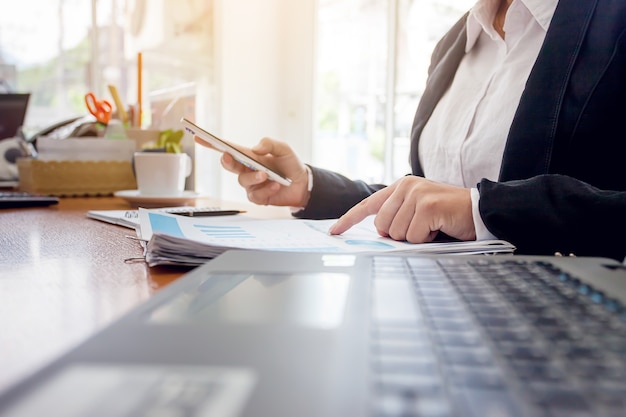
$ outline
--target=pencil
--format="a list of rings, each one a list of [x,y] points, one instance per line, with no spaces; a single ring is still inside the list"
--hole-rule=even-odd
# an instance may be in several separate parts
[[[141,128],[142,124],[142,53],[138,51],[137,58],[137,116],[136,114],[137,120],[137,127]]]
[[[117,107],[118,110],[118,114],[121,119],[123,124],[124,124],[125,126],[128,121],[128,115],[120,97],[117,88],[113,85],[108,85],[109,90]]]

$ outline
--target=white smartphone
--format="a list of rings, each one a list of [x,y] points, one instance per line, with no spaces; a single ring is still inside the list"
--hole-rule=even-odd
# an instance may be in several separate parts
[[[293,182],[288,178],[278,172],[275,168],[267,166],[256,159],[250,153],[238,148],[233,144],[216,136],[201,128],[186,118],[182,118],[181,121],[187,131],[194,135],[199,137],[211,144],[216,149],[221,152],[225,152],[230,154],[237,161],[250,169],[267,173],[269,179],[277,182],[288,187]]]

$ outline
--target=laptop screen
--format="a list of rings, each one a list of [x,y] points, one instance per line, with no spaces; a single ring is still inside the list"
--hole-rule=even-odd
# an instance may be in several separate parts
[[[6,94],[0,94],[0,139],[3,139],[15,136],[19,128],[23,125],[28,105],[30,94],[28,93],[10,93]]]

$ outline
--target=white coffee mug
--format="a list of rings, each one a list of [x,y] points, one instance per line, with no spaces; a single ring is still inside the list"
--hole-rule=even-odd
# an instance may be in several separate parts
[[[184,192],[185,180],[191,173],[192,169],[192,161],[188,154],[184,153],[148,152],[134,152],[134,164],[135,174],[140,195],[179,196]]]

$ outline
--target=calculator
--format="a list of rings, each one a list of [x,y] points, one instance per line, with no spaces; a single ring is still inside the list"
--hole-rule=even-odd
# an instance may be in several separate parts
[[[58,204],[59,200],[57,197],[52,196],[40,195],[31,193],[15,191],[0,191],[0,209],[7,208],[33,207],[42,206],[46,206]]]

